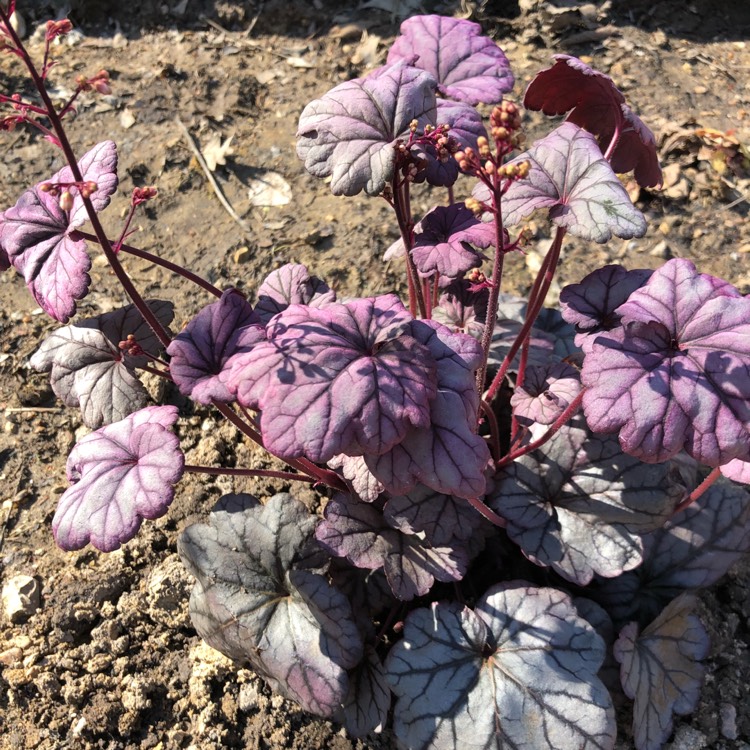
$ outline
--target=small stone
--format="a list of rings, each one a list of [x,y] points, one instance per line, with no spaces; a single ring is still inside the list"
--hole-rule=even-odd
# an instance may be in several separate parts
[[[40,587],[38,581],[33,577],[26,575],[17,575],[10,579],[2,589],[2,604],[5,615],[13,623],[23,622],[40,608]]]
[[[249,247],[245,246],[242,246],[233,252],[233,258],[234,262],[238,264],[245,263],[250,260],[251,256],[251,251]]]
[[[50,672],[43,672],[38,675],[34,681],[34,683],[39,691],[44,695],[51,698],[55,697],[60,694],[61,685],[56,676]]]
[[[730,740],[735,740],[738,738],[737,719],[737,710],[734,705],[727,703],[720,704],[720,731],[722,736]]]
[[[92,674],[108,671],[112,664],[112,658],[109,654],[99,653],[94,656],[86,665],[86,671]]]
[[[0,652],[0,664],[7,667],[17,667],[21,665],[23,657],[23,651],[17,647],[13,647]]]
[[[672,257],[670,248],[668,244],[665,240],[661,240],[650,250],[649,255],[653,257],[664,259],[668,259]]]
[[[698,95],[702,95],[708,92],[708,90],[706,86],[700,85],[698,85],[694,87],[694,93]]]
[[[148,696],[149,692],[153,690],[153,685],[144,679],[139,677],[133,677],[128,681],[122,693],[122,703],[126,710],[132,712],[138,712],[150,708],[152,703]]]
[[[687,725],[682,725],[677,729],[673,743],[669,746],[670,750],[704,750],[708,744],[708,738],[701,732]]]
[[[257,686],[252,683],[248,683],[241,686],[239,693],[239,708],[241,712],[246,713],[257,709],[259,696]]]
[[[18,430],[18,426],[13,422],[9,420],[6,420],[3,426],[4,432],[7,434],[15,434]]]
[[[174,629],[190,626],[188,603],[194,581],[183,565],[177,554],[170,556],[153,569],[149,577],[147,587],[148,613],[153,620]]]

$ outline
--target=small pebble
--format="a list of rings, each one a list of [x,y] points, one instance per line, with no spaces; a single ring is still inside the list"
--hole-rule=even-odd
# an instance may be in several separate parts
[[[737,710],[734,705],[727,703],[722,703],[720,707],[720,731],[722,736],[730,740],[735,740],[738,738],[737,719]]]
[[[23,622],[40,608],[40,586],[36,579],[27,575],[17,575],[10,579],[2,589],[2,606],[6,617],[13,623]]]

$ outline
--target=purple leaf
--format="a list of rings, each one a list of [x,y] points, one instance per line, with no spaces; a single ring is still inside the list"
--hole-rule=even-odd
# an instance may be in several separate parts
[[[616,441],[587,434],[579,419],[565,426],[541,448],[518,459],[498,475],[495,491],[489,496],[488,505],[508,521],[507,534],[534,563],[550,567],[565,578],[579,585],[587,585],[596,574],[611,578],[640,565],[642,546],[639,534],[662,525],[682,497],[685,488],[675,482],[668,465],[645,465],[621,452]]]
[[[495,326],[488,356],[488,366],[497,368],[501,366],[521,330],[523,323],[519,321],[507,319],[497,319]],[[555,349],[555,337],[533,328],[529,340],[528,365],[544,366],[556,360]],[[509,373],[517,372],[520,359],[520,349],[514,357],[510,366]]]
[[[341,453],[352,455],[383,453],[402,440],[412,426],[427,428],[430,423],[430,402],[435,396],[435,365],[428,346],[419,342],[413,330],[415,323],[395,294],[330,304],[320,309],[295,304],[276,316],[267,328],[267,340],[258,344],[249,355],[236,355],[228,381],[231,389],[238,389],[238,401],[245,407],[261,409],[261,430],[267,449],[283,458],[306,457],[313,461],[324,462]]]
[[[535,142],[531,149],[510,162],[528,161],[531,167],[527,177],[513,182],[502,200],[503,216],[506,225],[518,224],[535,210],[548,208],[550,219],[558,226],[581,238],[601,243],[608,241],[613,234],[622,238],[638,237],[644,235],[647,227],[643,214],[632,204],[624,187],[602,155],[593,136],[573,123],[565,122],[545,138]],[[472,191],[476,198],[485,202],[489,199],[487,187],[480,184]]]
[[[363,190],[370,195],[379,195],[393,177],[396,158],[395,142],[399,139],[408,140],[410,123],[417,119],[421,131],[427,123],[435,126],[436,106],[435,92],[436,82],[432,75],[401,62],[378,69],[362,79],[354,79],[341,84],[306,106],[301,115],[298,128],[297,156],[304,161],[306,170],[316,177],[332,177],[331,188],[334,195],[355,195]]]
[[[47,337],[30,361],[31,366],[40,371],[50,371],[51,386],[56,395],[68,406],[80,407],[84,424],[95,429],[105,424],[118,421],[148,404],[148,394],[136,375],[136,368],[150,361],[144,355],[134,356],[122,351],[118,345],[130,335],[147,354],[156,356],[163,347],[133,304],[93,318],[80,320],[75,324],[56,330]],[[173,305],[169,302],[152,300],[147,303],[162,324],[167,327],[173,318]]]
[[[479,601],[474,611],[453,602],[432,604],[431,608],[414,610],[405,621],[404,639],[392,648],[386,661],[386,674],[398,699],[394,711],[394,733],[403,746],[421,750],[452,750],[457,747],[476,748],[503,748],[609,750],[614,747],[616,726],[609,694],[596,675],[605,653],[603,641],[577,612],[567,595],[553,589],[527,587],[518,582],[494,586]]]
[[[705,669],[700,663],[708,654],[709,648],[708,634],[694,611],[696,604],[695,597],[684,594],[674,600],[639,636],[637,623],[631,623],[622,630],[614,648],[615,657],[621,664],[622,685],[627,696],[634,699],[633,720],[634,739],[637,750],[659,750],[672,732],[674,714],[688,714],[694,710],[699,700]]]
[[[363,457],[361,456],[352,457],[341,454],[332,458],[328,463],[329,467],[336,469],[341,469],[341,473],[351,484],[352,488],[362,501],[369,502],[374,502],[384,490],[383,486],[369,470]]]
[[[461,203],[457,203],[447,207],[439,206],[433,209],[421,220],[419,233],[415,233],[412,254],[415,264],[420,274],[426,277],[432,276],[436,271],[438,275],[456,279],[472,268],[479,267],[486,256],[474,249],[472,245],[482,248],[490,247],[495,241],[495,223],[482,223]]]
[[[258,317],[243,296],[234,289],[227,289],[220,300],[204,307],[175,338],[166,351],[171,357],[170,372],[181,393],[202,404],[208,404],[212,401],[229,402],[233,400],[232,394],[223,380],[229,370],[233,356],[244,354],[252,350],[254,346],[265,338],[265,331]]]
[[[565,410],[581,391],[580,375],[577,370],[564,362],[543,366],[532,366],[528,368],[522,386],[516,388],[511,399],[514,415],[525,423],[531,422],[550,426]]]
[[[622,173],[634,170],[637,182],[644,187],[658,186],[662,180],[653,134],[626,104],[623,96],[609,77],[590,67],[577,58],[566,55],[554,55],[556,62],[552,67],[537,74],[527,89],[524,99],[524,105],[527,109],[543,111],[546,115],[559,115],[569,112],[568,120],[595,134],[602,152],[606,151],[617,129],[620,133],[620,138],[611,158],[612,169]]]
[[[354,670],[350,670],[350,689],[343,706],[334,718],[344,725],[349,735],[359,738],[371,733],[380,733],[385,726],[391,702],[391,691],[385,674],[385,670],[375,650],[368,646],[364,659]]]
[[[53,318],[64,323],[75,313],[76,302],[87,294],[90,281],[88,274],[91,262],[86,251],[86,244],[74,231],[87,220],[86,210],[79,192],[75,192],[72,210],[67,212],[60,209],[59,198],[41,190],[40,186],[45,183],[71,182],[74,178],[69,167],[64,167],[51,178],[25,192],[14,207],[5,211],[0,222],[0,243],[10,262],[22,275],[36,301]],[[98,187],[90,198],[97,213],[105,208],[117,186],[117,156],[115,144],[110,140],[97,145],[80,159],[79,166],[84,181],[94,181]]]
[[[371,505],[360,502],[340,493],[327,504],[324,512],[325,520],[319,524],[315,535],[319,543],[332,555],[344,557],[357,567],[374,570],[382,567],[394,595],[404,602],[427,593],[436,580],[452,582],[462,579],[468,565],[468,556],[463,546],[432,547],[418,535],[401,532],[389,526],[382,513]]]
[[[141,410],[120,421],[104,427],[82,438],[71,451],[67,463],[67,476],[72,485],[61,497],[53,521],[53,533],[59,546],[67,550],[80,549],[90,542],[97,549],[107,552],[117,549],[136,534],[143,519],[155,519],[165,514],[174,496],[174,486],[182,476],[184,461],[178,438],[170,431],[178,416],[177,408],[172,406],[153,406]]]
[[[724,476],[733,481],[744,484],[750,484],[750,462],[733,459],[733,460],[720,466],[720,471]]]
[[[270,273],[260,286],[258,290],[258,301],[255,307],[255,312],[264,324],[268,323],[272,317],[293,304],[304,304],[313,307],[321,307],[336,300],[336,294],[320,279],[310,276],[306,267],[301,264],[286,264],[280,268]]]
[[[236,661],[246,661],[281,694],[298,702],[305,710],[328,718],[336,714],[350,688],[346,670],[358,665],[364,650],[348,600],[319,573],[322,555],[308,555],[316,521],[299,501],[286,494],[277,494],[263,505],[249,495],[225,495],[210,514],[210,525],[194,524],[181,534],[177,548],[186,567],[197,580],[190,599],[191,618],[200,636],[215,648]]]
[[[646,269],[637,269],[629,271],[618,265],[607,265],[589,274],[578,284],[572,284],[564,287],[560,294],[560,310],[565,320],[575,325],[578,333],[575,340],[585,351],[589,351],[598,333],[616,328],[620,321],[620,316],[614,311],[626,301],[631,294],[646,283],[653,272]]]
[[[437,492],[425,486],[417,486],[407,495],[396,496],[389,499],[384,508],[384,517],[390,526],[408,534],[423,534],[425,539],[434,547],[449,546],[457,542],[466,542],[477,535],[484,522],[483,517],[466,500]]]
[[[437,366],[437,394],[430,405],[430,427],[412,427],[401,442],[380,456],[364,455],[370,470],[392,494],[407,494],[416,484],[421,483],[439,492],[460,497],[479,497],[485,493],[486,483],[484,472],[490,457],[489,450],[483,438],[476,434],[477,412],[479,407],[474,375],[481,359],[481,347],[475,339],[460,333],[452,333],[436,321],[415,321],[411,328],[419,341],[428,348]]]
[[[466,20],[435,15],[413,16],[403,22],[400,28],[401,34],[391,47],[387,60],[389,64],[404,61],[430,72],[438,81],[438,91],[445,96],[472,105],[480,103],[493,104],[502,100],[504,94],[512,90],[514,82],[509,63],[503,52],[491,38],[482,35],[480,25]]]
[[[437,307],[433,308],[433,319],[447,327],[454,332],[458,332],[470,335],[475,338],[480,338],[486,321],[489,291],[486,287],[478,291],[471,291],[471,282],[466,279],[458,279],[451,282],[445,289],[439,300]]]
[[[598,335],[584,361],[581,377],[586,389],[583,402],[586,418],[593,431],[605,433],[618,432],[623,450],[648,462],[666,461],[683,449],[699,462],[712,466],[750,458],[750,299],[743,298],[724,281],[697,272],[690,260],[676,259],[667,262],[615,312],[622,317],[623,327]]]

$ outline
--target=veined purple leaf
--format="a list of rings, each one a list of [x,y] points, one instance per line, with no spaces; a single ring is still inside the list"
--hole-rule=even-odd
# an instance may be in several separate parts
[[[426,540],[435,547],[449,546],[457,542],[466,542],[478,534],[484,520],[480,513],[464,499],[436,492],[426,486],[418,485],[407,495],[394,496],[387,501],[383,511],[384,517],[390,526],[408,534],[423,534]]]
[[[416,484],[421,483],[439,492],[460,497],[478,497],[484,495],[486,488],[485,469],[490,458],[489,450],[484,439],[476,433],[477,413],[479,406],[473,375],[481,359],[481,347],[475,339],[460,333],[453,333],[436,321],[414,321],[411,329],[420,342],[428,348],[437,366],[437,394],[430,404],[430,426],[411,428],[402,441],[380,456],[364,455],[370,470],[392,494],[407,494]]]
[[[474,611],[455,603],[434,603],[431,608],[414,610],[406,620],[403,640],[392,648],[386,661],[386,673],[398,699],[394,711],[394,731],[401,744],[413,750],[453,750],[458,746],[472,750],[507,748],[612,750],[617,730],[609,694],[596,675],[605,653],[603,641],[577,612],[567,595],[550,588],[535,588],[515,582],[492,587],[479,601]]]
[[[504,94],[513,89],[514,80],[507,57],[491,38],[482,35],[480,25],[471,21],[436,15],[426,15],[409,17],[400,26],[401,35],[393,42],[387,60],[389,64],[404,61],[430,72],[438,80],[438,91],[446,97],[473,105],[480,103],[493,104],[502,100]]]
[[[523,323],[519,321],[507,319],[498,319],[496,321],[488,357],[488,367],[500,368],[521,330]],[[537,329],[532,328],[529,342],[528,365],[543,366],[558,360],[555,351],[555,337]],[[509,373],[517,372],[520,359],[520,350],[514,357],[510,366]]]
[[[170,372],[181,393],[202,404],[209,404],[212,400],[229,403],[234,397],[223,380],[231,365],[232,357],[246,353],[266,337],[264,328],[251,306],[240,293],[233,289],[227,289],[219,300],[204,307],[173,340],[166,351],[171,357]]]
[[[165,514],[174,496],[174,486],[182,476],[184,461],[178,438],[170,431],[178,416],[177,408],[172,406],[152,406],[139,411],[118,422],[106,426],[82,438],[71,451],[67,463],[67,476],[72,485],[61,497],[52,524],[56,543],[65,550],[80,549],[90,542],[95,548],[105,552],[117,549],[136,534],[143,519],[155,519]]]
[[[11,265],[9,257],[7,252],[3,246],[2,241],[3,229],[2,229],[4,220],[3,213],[0,213],[0,272],[4,272],[9,269]]]
[[[724,476],[733,481],[744,484],[750,484],[750,462],[733,459],[733,460],[720,466],[720,471]]]
[[[334,195],[355,195],[363,190],[370,195],[379,195],[392,178],[396,159],[395,143],[399,138],[408,139],[410,122],[417,120],[420,131],[427,124],[436,125],[436,81],[429,73],[400,62],[375,70],[365,78],[344,82],[306,106],[301,115],[298,128],[297,156],[304,161],[306,170],[316,177],[332,176],[331,189]]]
[[[441,276],[456,279],[472,268],[479,267],[487,256],[471,247],[487,248],[495,242],[495,223],[482,223],[461,202],[447,207],[439,206],[433,209],[421,220],[419,233],[415,233],[412,254],[417,270],[425,277],[431,276],[436,272]]]
[[[645,464],[622,453],[615,440],[592,435],[582,428],[580,419],[565,426],[541,448],[518,459],[498,475],[496,488],[488,498],[488,506],[508,521],[507,534],[534,563],[552,568],[565,578],[579,585],[587,585],[595,574],[613,578],[639,565],[642,560],[642,544],[639,534],[656,528],[662,524],[682,497],[685,488],[675,482],[667,464]]]
[[[148,394],[136,374],[136,368],[150,361],[145,355],[132,356],[118,347],[119,343],[131,335],[145,353],[156,356],[163,347],[133,304],[123,308],[58,329],[48,336],[30,360],[31,367],[39,371],[50,371],[50,383],[57,397],[68,406],[80,407],[84,424],[94,429],[125,418],[129,414],[142,408],[148,403]],[[151,300],[146,302],[162,324],[168,326],[174,315],[172,302]]]
[[[674,258],[654,273],[646,284],[634,292],[615,312],[622,317],[623,326],[597,337],[584,361],[581,377],[586,389],[583,402],[586,418],[593,431],[605,433],[618,432],[623,450],[648,462],[666,461],[683,449],[699,462],[713,467],[735,459],[750,459],[750,299],[743,298],[727,282],[698,273],[691,261]]]
[[[45,183],[71,182],[74,178],[69,167],[64,167],[51,178],[26,191],[13,208],[5,211],[0,222],[0,243],[11,263],[22,275],[37,303],[53,318],[64,323],[75,313],[76,301],[87,295],[90,279],[87,275],[92,263],[86,251],[86,244],[74,231],[87,220],[86,210],[79,192],[75,192],[72,210],[67,212],[60,209],[59,198],[41,190],[40,186]],[[96,146],[81,158],[78,165],[84,180],[96,182],[98,188],[91,196],[91,201],[97,213],[105,208],[117,186],[117,156],[115,143],[106,140]]]
[[[382,567],[394,595],[404,602],[427,593],[436,580],[452,582],[462,579],[468,565],[468,555],[462,545],[434,547],[415,534],[404,533],[390,526],[382,513],[370,504],[363,503],[340,493],[326,505],[324,516],[316,531],[316,539],[330,554],[346,558],[354,565],[361,568],[376,570]]]
[[[646,222],[640,211],[632,204],[624,187],[602,155],[593,136],[573,123],[565,122],[543,139],[536,141],[529,151],[510,162],[529,161],[531,170],[526,178],[514,182],[502,199],[503,217],[507,225],[518,224],[535,210],[548,208],[550,219],[558,226],[583,239],[604,243],[614,235],[623,238],[639,237],[646,233]],[[488,201],[490,190],[480,183],[472,193],[478,200]]]
[[[433,319],[447,327],[454,332],[466,333],[477,339],[481,337],[486,319],[489,296],[489,289],[485,287],[478,291],[471,291],[471,282],[466,279],[458,279],[453,281],[445,288],[444,293],[440,296],[438,304],[433,310]]]
[[[695,597],[685,594],[674,600],[639,636],[637,623],[631,623],[622,630],[614,648],[615,657],[621,664],[622,685],[627,696],[634,699],[633,720],[634,739],[637,750],[659,750],[672,732],[674,714],[687,714],[694,710],[699,700],[705,669],[700,662],[708,655],[709,645],[708,634],[694,611],[696,604]]]
[[[430,401],[436,396],[435,364],[429,345],[420,342],[414,329],[416,324],[395,294],[330,304],[320,309],[294,304],[273,318],[267,329],[267,340],[260,343],[248,354],[234,356],[228,382],[243,406],[261,409],[260,424],[266,447],[281,458],[305,457],[323,463],[339,453],[379,455],[403,439],[412,426],[427,428],[431,420]]]
[[[369,470],[363,457],[359,456],[353,457],[341,454],[332,458],[328,463],[329,467],[336,469],[341,469],[341,473],[351,484],[352,488],[362,501],[369,502],[374,502],[384,490],[383,486]]]
[[[385,670],[374,648],[367,647],[365,657],[359,665],[350,671],[350,689],[342,707],[335,719],[344,725],[349,735],[358,738],[368,734],[381,732],[386,723],[391,701],[391,690],[385,674]]]
[[[662,180],[653,134],[632,111],[611,78],[590,67],[577,58],[566,55],[554,55],[555,64],[550,68],[539,73],[528,87],[524,97],[524,105],[527,109],[543,111],[546,115],[559,115],[569,112],[567,120],[595,134],[602,152],[606,151],[616,130],[620,133],[619,141],[611,156],[612,169],[620,173],[634,171],[637,182],[642,186],[649,187],[659,185]]]
[[[194,524],[182,532],[177,547],[185,566],[197,580],[190,599],[191,618],[200,636],[216,649],[237,661],[247,661],[281,694],[298,702],[304,710],[329,718],[336,713],[350,691],[347,670],[356,666],[363,656],[363,645],[347,598],[319,572],[324,555],[309,555],[316,522],[301,503],[285,493],[271,497],[264,506],[250,495],[228,495],[221,499],[210,515],[210,524]]]
[[[321,307],[336,300],[336,294],[321,279],[309,275],[307,267],[301,264],[286,264],[280,268],[270,273],[258,289],[258,300],[254,311],[266,325],[272,317],[293,304],[304,304],[313,307]]]
[[[614,311],[626,301],[631,294],[646,283],[653,272],[647,269],[637,269],[629,271],[618,265],[607,265],[587,275],[580,283],[568,285],[561,290],[560,297],[560,308],[563,318],[568,322],[576,326],[576,344],[588,351],[599,333],[615,328],[620,322],[620,316]]]
[[[573,603],[579,615],[585,619],[595,630],[605,644],[606,654],[598,675],[608,690],[616,708],[625,701],[621,686],[619,663],[615,660],[612,650],[616,637],[616,632],[611,618],[604,608],[592,600],[579,596],[573,598]]]
[[[528,368],[522,386],[516,388],[511,399],[514,415],[526,423],[530,422],[550,426],[565,410],[578,395],[581,389],[580,376],[577,370],[564,362],[549,364],[543,367],[533,366]]]

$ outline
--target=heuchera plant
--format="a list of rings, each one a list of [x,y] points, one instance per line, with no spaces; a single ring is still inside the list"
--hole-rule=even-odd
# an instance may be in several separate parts
[[[107,140],[76,157],[63,124],[81,92],[110,90],[106,72],[79,78],[71,101],[55,106],[47,93],[51,41],[72,28],[67,20],[48,23],[43,64],[38,69],[8,21],[14,2],[0,12],[4,48],[25,64],[39,96],[1,95],[9,110],[1,126],[32,125],[63,153],[65,165],[0,214],[0,264],[16,268],[43,310],[66,326],[49,335],[31,359],[33,368],[50,372],[53,390],[93,431],[77,443],[68,460],[69,489],[62,495],[52,525],[62,548],[114,550],[136,535],[141,522],[166,514],[183,472],[231,473],[313,483],[325,499],[317,516],[286,491],[264,501],[247,494],[228,495],[179,538],[179,554],[196,581],[189,603],[195,628],[210,645],[259,672],[279,693],[361,737],[390,725],[400,746],[417,749],[495,748],[613,748],[616,734],[613,699],[633,698],[632,734],[638,750],[659,749],[670,737],[674,713],[690,713],[698,699],[709,642],[695,611],[695,590],[715,582],[750,546],[750,502],[741,482],[750,480],[750,303],[729,282],[700,273],[688,259],[673,259],[654,272],[606,265],[562,291],[559,311],[543,309],[567,234],[598,243],[643,235],[647,224],[615,173],[632,171],[642,187],[660,184],[654,137],[608,77],[562,54],[530,83],[524,105],[567,120],[522,152],[521,106],[506,97],[515,83],[504,52],[471,21],[421,15],[405,21],[383,67],[337,86],[303,108],[296,151],[310,174],[328,178],[335,195],[366,193],[391,205],[401,238],[388,252],[404,266],[406,293],[342,299],[302,265],[285,265],[261,280],[251,301],[234,289],[219,290],[190,271],[125,243],[134,211],[157,191],[136,188],[121,236],[110,240],[97,217],[117,191],[117,148]],[[145,371],[164,379],[185,397],[216,409],[244,435],[287,463],[288,472],[186,465],[174,428],[178,407],[152,404],[138,376]],[[127,255],[137,255],[185,276],[214,298],[175,336],[168,327],[175,313],[168,302],[142,299],[124,268]],[[526,301],[503,293],[503,271],[530,239],[522,221],[536,211],[548,217],[553,239]],[[76,317],[76,303],[89,292],[90,249],[102,251],[133,304],[92,318]],[[411,215],[410,191],[419,181],[434,186],[434,208],[421,218]]]

